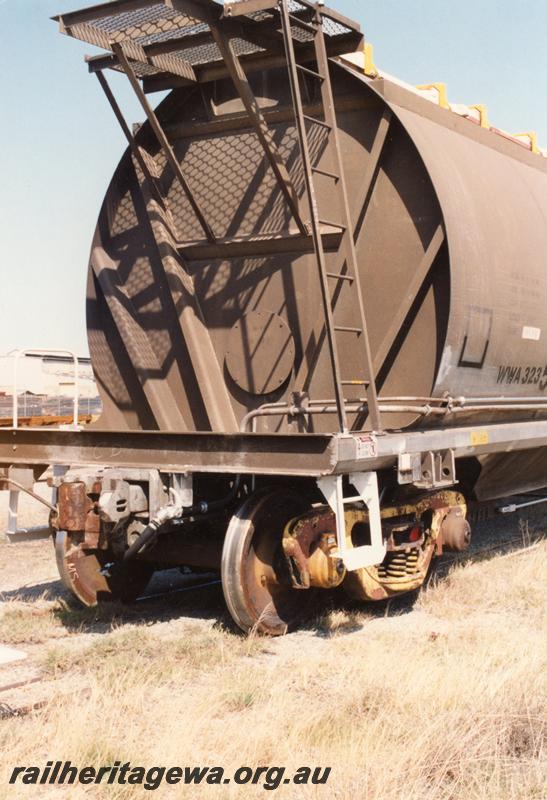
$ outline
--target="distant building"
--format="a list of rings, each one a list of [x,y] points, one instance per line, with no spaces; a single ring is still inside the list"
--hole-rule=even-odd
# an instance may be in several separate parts
[[[17,390],[19,409],[19,414],[23,416],[70,412],[76,385],[74,361],[68,355],[56,354],[46,355],[31,354],[18,357],[17,362]],[[100,409],[100,401],[89,357],[78,357],[78,387],[77,391],[82,413],[97,413]],[[0,356],[0,416],[11,416],[15,376],[15,361],[14,352]]]

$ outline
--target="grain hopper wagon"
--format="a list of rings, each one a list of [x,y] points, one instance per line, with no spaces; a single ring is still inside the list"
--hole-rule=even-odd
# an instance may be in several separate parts
[[[376,71],[359,25],[324,5],[303,0],[117,0],[57,17],[62,33],[103,49],[87,61],[128,141],[108,188],[92,242],[87,283],[87,326],[92,362],[104,409],[99,421],[80,430],[0,430],[0,461],[5,471],[51,464],[67,468],[56,480],[58,507],[51,520],[59,569],[68,587],[85,605],[140,593],[154,570],[176,565],[220,572],[228,609],[239,627],[275,634],[285,632],[324,591],[342,586],[355,599],[378,600],[418,588],[436,553],[468,546],[466,503],[535,489],[547,485],[547,161],[533,137],[513,137],[492,128],[482,107],[451,107],[441,84],[417,89]],[[142,107],[144,124],[132,128],[124,118],[106,75],[123,72]],[[156,106],[153,93],[166,90],[169,94]]]

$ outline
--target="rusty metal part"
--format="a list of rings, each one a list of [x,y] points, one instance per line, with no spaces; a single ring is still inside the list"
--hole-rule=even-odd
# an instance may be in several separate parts
[[[435,555],[442,553],[442,545],[441,530],[443,522],[449,513],[460,514],[465,522],[466,505],[462,495],[452,491],[443,491],[425,497],[416,503],[382,510],[383,519],[404,516],[414,516],[414,521],[408,526],[411,534],[405,546],[389,547],[383,562],[379,566],[363,568],[347,574],[343,587],[347,594],[355,599],[376,601],[417,590],[423,583]]]
[[[59,569],[64,582],[83,603],[92,604],[111,597],[127,600],[141,591],[141,586],[150,576],[156,564],[174,564],[212,569],[219,568],[223,537],[228,520],[227,509],[235,501],[240,484],[239,477],[234,482],[230,492],[218,499],[183,507],[182,481],[178,493],[172,489],[173,504],[158,506],[158,473],[134,470],[100,470],[90,468],[72,471],[58,481],[59,513],[57,522],[56,550]],[[152,542],[161,527],[162,540],[158,548]]]
[[[100,547],[105,550],[106,546],[106,542],[101,539],[101,518],[98,512],[96,503],[95,502],[88,512],[86,516],[84,542],[84,547],[91,549],[95,549]]]
[[[441,525],[440,532],[440,537],[443,550],[461,552],[467,550],[471,541],[471,527],[465,516],[465,512],[460,505],[449,510]]]
[[[142,561],[134,561],[122,566],[111,578],[101,574],[102,568],[112,560],[112,554],[105,550],[87,548],[83,534],[60,531],[55,536],[55,550],[58,569],[64,585],[81,603],[87,606],[94,606],[101,602],[114,601],[131,602],[143,592],[154,570],[152,565]]]
[[[381,509],[382,527],[387,551],[384,561],[375,567],[347,573],[336,557],[336,525],[334,513],[328,506],[320,507],[287,523],[283,538],[283,550],[291,583],[296,589],[308,589],[312,586],[325,589],[333,588],[343,582],[352,594],[363,599],[376,600],[415,589],[423,582],[433,555],[442,553],[442,523],[449,516],[465,521],[466,506],[463,496],[455,492],[445,491],[427,495],[416,503],[387,507]],[[345,527],[348,547],[359,547],[370,542],[367,510],[360,503],[345,506]]]
[[[333,557],[334,552],[337,548],[336,527],[333,513],[320,511],[292,521],[286,526],[282,543],[283,551],[286,558],[292,586],[296,589],[308,589],[312,587],[327,589],[335,588],[343,581],[346,571],[342,561]]]
[[[229,611],[237,625],[246,632],[253,630],[270,635],[283,635],[307,612],[314,597],[313,589],[303,593],[292,588],[286,567],[281,545],[284,529],[289,520],[303,513],[306,509],[307,503],[302,497],[286,490],[265,489],[251,495],[232,517],[226,534],[222,556],[221,571],[223,591]]]
[[[61,480],[58,490],[58,502],[57,511],[50,521],[51,528],[57,532],[62,531],[67,532],[70,537],[78,540],[81,546],[86,549],[107,548],[106,540],[101,541],[101,518],[99,514],[98,501],[89,495],[94,495],[97,499],[101,491],[101,482],[90,479],[88,486],[83,480]]]
[[[91,507],[91,502],[87,495],[85,483],[78,481],[64,481],[60,486],[58,492],[58,504],[59,508],[58,525],[60,529],[70,532],[85,531],[87,515]]]

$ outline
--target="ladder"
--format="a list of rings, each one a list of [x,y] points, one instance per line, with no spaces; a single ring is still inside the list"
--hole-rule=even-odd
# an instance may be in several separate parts
[[[381,431],[381,422],[374,373],[358,271],[357,259],[340,147],[335,109],[329,70],[329,62],[324,35],[321,5],[297,0],[310,9],[310,20],[305,20],[289,11],[288,0],[279,0],[278,8],[281,18],[297,132],[301,154],[310,214],[310,227],[319,275],[325,322],[325,328],[332,370],[339,428],[344,433],[348,431],[345,391],[346,386],[361,386],[366,394],[369,418],[374,431]],[[318,206],[315,175],[321,175],[333,181],[333,196],[337,197],[342,216],[340,223],[334,223],[323,219]],[[320,83],[324,120],[306,115],[301,90],[300,77],[303,73]],[[310,143],[310,131],[317,125],[325,131],[326,150],[334,167],[332,172],[321,168],[313,162]],[[312,38],[318,71],[297,63],[295,51],[295,30],[305,31]],[[337,266],[334,272],[329,272],[322,236],[323,225],[335,225],[341,229],[339,256],[335,261]],[[356,338],[358,347],[360,372],[359,376],[345,377],[342,372],[343,361],[340,357],[341,347],[350,346]],[[352,324],[341,324],[338,311],[342,307],[351,308]]]

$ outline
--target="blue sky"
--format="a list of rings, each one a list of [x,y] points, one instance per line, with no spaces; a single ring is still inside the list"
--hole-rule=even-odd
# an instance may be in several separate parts
[[[85,282],[90,241],[104,192],[125,143],[95,77],[88,75],[82,57],[94,49],[60,35],[49,16],[91,4],[74,0],[0,0],[0,102],[2,107],[0,145],[2,173],[0,183],[0,354],[18,346],[67,347],[86,353],[85,314]],[[330,0],[333,7],[361,22],[367,38],[374,44],[377,66],[411,83],[446,82],[451,101],[487,104],[492,124],[510,131],[536,129],[542,146],[547,147],[547,0],[377,0],[373,3],[350,0]],[[143,116],[121,76],[112,75],[111,81],[132,123]]]

